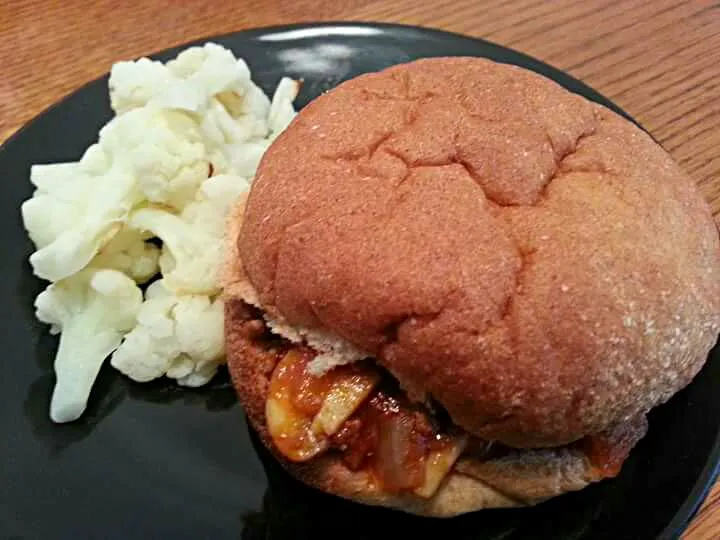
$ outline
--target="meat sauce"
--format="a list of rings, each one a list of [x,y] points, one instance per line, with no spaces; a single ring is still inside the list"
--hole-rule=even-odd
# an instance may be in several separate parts
[[[410,403],[399,391],[384,385],[377,385],[348,418],[344,420],[337,431],[320,441],[313,423],[334,386],[339,382],[357,377],[367,377],[368,371],[377,370],[371,364],[361,363],[338,367],[320,377],[310,375],[305,368],[313,356],[311,351],[303,351],[292,359],[281,361],[271,379],[270,395],[289,403],[292,410],[283,417],[290,420],[284,430],[286,436],[273,438],[279,450],[286,455],[298,455],[303,459],[330,449],[340,452],[345,463],[352,470],[368,470],[386,492],[413,491],[424,484],[428,456],[434,451],[440,450],[450,444],[450,438],[439,430],[427,413]]]
[[[309,374],[306,367],[315,354],[310,349],[300,350],[295,349],[285,354],[276,367],[271,378],[266,411],[269,430],[279,451],[293,461],[305,461],[328,451],[339,452],[348,469],[367,471],[386,492],[410,491],[430,497],[462,451],[478,459],[492,459],[506,454],[510,449],[502,445],[456,433],[449,419],[411,402],[399,388],[392,386],[392,378],[383,375],[374,364],[363,362],[337,367],[320,377]],[[573,445],[587,456],[594,479],[601,479],[616,476],[632,448],[648,429],[644,416],[599,434],[588,436]]]
[[[579,442],[579,446],[588,459],[592,467],[593,476],[597,479],[610,478],[618,475],[631,450],[642,437],[646,434],[648,426],[646,416],[639,417],[598,434],[586,437]]]
[[[321,377],[310,376],[306,371],[306,366],[312,357],[310,353],[304,352],[301,361],[291,363],[287,368],[286,381],[292,405],[300,412],[310,418],[314,418],[319,411],[334,382],[344,374],[339,370],[333,370]]]
[[[425,479],[426,462],[431,452],[442,449],[451,443],[450,439],[432,426],[425,413],[415,410],[412,405],[400,397],[394,397],[387,394],[382,390],[377,390],[373,396],[348,420],[338,432],[331,437],[331,446],[342,452],[343,459],[350,470],[370,469],[386,490],[391,491],[413,490],[422,485]]]

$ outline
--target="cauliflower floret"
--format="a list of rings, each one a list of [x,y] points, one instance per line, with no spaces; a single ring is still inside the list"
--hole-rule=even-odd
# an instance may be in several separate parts
[[[98,143],[96,143],[89,146],[83,155],[79,163],[79,169],[93,176],[100,176],[108,172],[112,165],[110,157]]]
[[[211,148],[219,147],[224,145],[241,143],[256,139],[262,139],[266,137],[269,131],[266,114],[259,114],[256,110],[234,118],[218,99],[211,99],[207,110],[201,120],[201,129],[207,145]]]
[[[84,412],[91,388],[105,358],[118,347],[124,334],[134,326],[136,316],[142,302],[142,293],[133,280],[115,270],[103,270],[85,269],[69,278],[51,284],[35,299],[36,317],[41,321],[50,324],[52,333],[61,332],[60,341],[54,364],[57,379],[50,406],[50,416],[54,422],[68,422],[76,419]]]
[[[221,300],[211,301],[207,295],[189,295],[175,296],[164,286],[163,279],[155,282],[148,288],[146,301],[142,304],[137,319],[137,326],[130,332],[111,358],[111,364],[127,376],[139,382],[146,382],[165,375],[185,386],[200,386],[208,382],[215,374],[219,365],[224,361],[223,305]]]
[[[220,172],[232,171],[232,173],[246,178],[253,178],[262,157],[269,146],[271,141],[267,139],[257,139],[251,141],[228,145],[218,154],[213,154],[213,166]]]
[[[260,159],[271,143],[290,123],[296,114],[292,104],[299,90],[299,82],[288,78],[282,78],[271,103],[258,87],[253,86],[239,103],[228,102],[228,93],[219,94],[216,99],[211,100],[206,113],[201,119],[201,129],[205,138],[209,153],[209,158],[216,172],[236,174],[248,178],[254,177]],[[239,112],[233,113],[233,106]]]
[[[186,80],[204,89],[205,95],[209,97],[228,91],[243,95],[248,87],[252,85],[249,69],[244,61],[236,59],[231,51],[215,43],[207,43],[201,47],[192,47],[182,52],[174,59],[167,63],[167,70],[178,78]]]
[[[100,131],[100,144],[109,154],[135,177],[144,196],[151,202],[166,204],[180,209],[192,199],[199,186],[209,175],[210,168],[201,135],[196,123],[187,113],[149,107],[135,109],[115,118]]]
[[[77,162],[49,165],[34,165],[31,169],[31,180],[38,188],[30,199],[23,203],[21,211],[25,228],[38,249],[30,257],[30,262],[36,275],[44,279],[55,281],[68,277],[86,266],[102,247],[117,233],[132,207],[141,199],[133,177],[120,170],[112,169],[102,176],[89,175]]]
[[[217,244],[215,238],[193,224],[172,213],[156,208],[144,208],[133,213],[130,222],[133,227],[151,231],[163,241],[160,260],[160,268],[169,288],[180,294],[194,293],[203,294],[212,294],[218,291],[217,278],[217,265],[222,256],[221,248]]]
[[[216,175],[204,181],[199,190],[196,198],[195,205],[187,208],[184,213],[186,215],[194,215],[197,211],[198,207],[204,203],[212,204],[212,208],[217,209],[222,215],[215,215],[215,222],[214,231],[218,231],[217,227],[224,228],[225,215],[234,204],[235,200],[249,188],[249,182],[243,177],[236,175]],[[210,207],[204,206],[200,206],[200,208],[207,208],[209,217],[212,213]]]
[[[76,207],[83,203],[79,198],[81,191],[73,191],[73,184],[78,178],[78,164],[73,162],[48,165],[32,165],[30,180],[37,188],[32,198],[25,201],[21,207],[21,212],[26,230],[36,247],[40,249],[50,244],[65,231],[72,227],[77,218],[77,212]]]
[[[208,110],[201,120],[201,127],[214,171],[224,174],[236,174],[250,179],[254,176],[260,160],[272,141],[289,123],[295,115],[292,105],[286,100],[295,98],[292,94],[293,86],[297,87],[297,82],[290,79],[283,79],[287,81],[281,93],[277,92],[271,109],[266,96],[257,88],[250,90],[239,108],[243,111],[239,116],[233,116],[225,102],[221,103],[220,98],[211,100]],[[263,97],[265,101],[252,97],[257,95]]]
[[[150,232],[161,239],[163,243],[159,263],[166,287],[174,293],[179,294],[191,293],[212,295],[219,291],[218,277],[223,254],[224,221],[230,207],[240,194],[248,188],[248,182],[240,177],[223,175],[212,177],[204,182],[195,201],[187,206],[179,216],[159,208],[145,208],[137,210],[131,215],[129,223],[132,227]]]
[[[90,263],[90,267],[115,269],[121,271],[133,279],[139,284],[145,283],[159,272],[158,260],[160,253],[159,247],[147,241],[150,236],[124,226],[106,246],[105,245]]]
[[[133,109],[141,107],[147,104],[155,97],[165,92],[172,85],[174,77],[165,65],[160,62],[151,60],[147,58],[141,58],[136,61],[127,61],[117,62],[112,66],[109,81],[109,90],[112,109],[119,115]]]
[[[217,108],[216,115],[206,117],[202,126],[206,137],[212,141],[211,146],[210,159],[216,172],[236,174],[248,178],[253,178],[262,157],[271,143],[289,124],[296,114],[292,104],[298,93],[300,85],[298,81],[285,77],[280,82],[274,94],[271,105],[267,108],[264,101],[260,106],[260,111],[267,111],[267,118],[257,122],[255,116],[248,116],[255,120],[239,122]],[[268,138],[258,138],[260,133],[265,133],[269,128],[270,134]]]
[[[165,65],[144,58],[134,62],[122,62],[115,65],[110,78],[111,99],[115,110],[125,112],[139,107],[188,112],[197,121],[207,152],[206,158],[218,173],[231,173],[247,176],[253,176],[261,156],[273,138],[283,130],[295,114],[292,103],[298,92],[299,82],[286,78],[282,79],[275,93],[272,104],[263,91],[252,81],[249,68],[243,60],[234,58],[232,52],[214,43],[208,43],[203,46],[187,49]],[[157,194],[155,189],[143,186],[151,201],[171,204],[180,209],[182,205],[173,204]]]
[[[280,81],[274,93],[268,115],[268,123],[273,139],[283,131],[295,117],[296,113],[293,107],[293,103],[298,94],[300,89],[300,82],[287,77],[283,77]]]
[[[169,61],[166,65],[143,57],[135,62],[117,62],[112,68],[109,83],[112,108],[119,114],[145,106],[182,110],[198,114],[204,113],[210,98],[217,96],[234,116],[246,113],[243,109],[246,94],[252,94],[253,105],[252,110],[257,111],[257,88],[251,80],[249,69],[243,60],[235,59],[232,52],[214,43],[208,43],[201,47],[192,47],[180,53],[176,59]]]
[[[268,116],[270,109],[270,101],[263,91],[250,79],[250,71],[242,59],[234,59],[231,52],[212,44],[208,44],[201,51],[195,50],[188,51],[187,57],[180,55],[178,59],[183,74],[193,80],[198,80],[202,77],[208,96],[207,106],[201,119],[201,127],[208,146],[212,149],[228,144],[236,144],[259,138],[265,138],[269,133]],[[219,49],[224,52],[202,55],[202,51]],[[198,66],[188,67],[192,62]],[[170,69],[178,69],[174,64]]]
[[[238,110],[239,114],[235,114],[232,116],[251,115],[266,120],[270,109],[270,100],[260,87],[251,82],[246,92]]]

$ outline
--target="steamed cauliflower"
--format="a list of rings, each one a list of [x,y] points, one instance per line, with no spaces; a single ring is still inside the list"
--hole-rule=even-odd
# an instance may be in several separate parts
[[[164,92],[167,92],[174,78],[165,65],[158,61],[153,61],[147,58],[142,58],[134,62],[124,61],[115,63],[112,67],[109,80],[109,90],[112,109],[119,115],[131,110],[145,105]]]
[[[300,87],[299,82],[286,77],[282,77],[275,91],[268,114],[268,125],[273,138],[280,134],[289,124],[295,116],[293,103],[299,92]]]
[[[253,177],[263,155],[271,143],[287,126],[296,114],[292,104],[299,91],[299,83],[284,76],[280,82],[273,96],[272,102],[268,102],[266,97],[260,92],[264,100],[258,99],[257,109],[263,111],[262,115],[247,115],[240,109],[239,116],[233,116],[231,108],[221,106],[217,102],[212,104],[201,125],[204,135],[209,142],[210,158],[215,170],[221,173],[231,171],[235,174],[249,178]],[[250,90],[250,96],[254,95],[256,91]]]
[[[144,382],[163,376],[175,379],[181,385],[195,387],[207,383],[215,374],[219,365],[224,362],[223,305],[220,299],[212,301],[207,295],[173,295],[161,280],[155,282],[148,288],[146,301],[142,304],[137,317],[137,324],[112,356],[111,365],[135,381]]]
[[[206,152],[206,159],[216,173],[236,174],[248,178],[253,176],[262,155],[270,143],[296,115],[292,104],[299,90],[299,82],[285,77],[281,79],[271,101],[251,79],[247,64],[219,45],[209,43],[201,47],[190,47],[165,65],[159,62],[142,59],[135,62],[121,62],[113,66],[110,78],[110,90],[112,107],[119,115],[142,109],[172,110],[193,120],[202,138]],[[155,202],[166,202],[155,196],[149,199]]]
[[[79,170],[95,176],[101,176],[109,172],[112,166],[111,156],[97,143],[96,143],[89,146],[84,153],[77,165]]]
[[[23,203],[21,211],[25,227],[38,250],[30,256],[30,262],[36,275],[50,281],[56,281],[70,276],[85,267],[99,251],[118,231],[131,210],[141,199],[136,183],[132,176],[121,170],[113,170],[100,177],[84,172],[76,162],[50,165],[34,165],[31,169],[31,181],[37,188],[32,198]]]
[[[57,379],[51,401],[50,416],[54,422],[65,422],[75,420],[84,412],[91,388],[105,358],[118,347],[125,333],[133,327],[142,301],[142,294],[135,282],[119,271],[86,269],[68,278],[52,284],[35,299],[36,317],[41,321],[50,324],[52,333],[61,333],[60,342],[54,364]]]
[[[223,247],[224,221],[229,207],[248,186],[247,181],[241,177],[227,176],[216,176],[205,181],[199,191],[195,201],[189,204],[179,216],[164,209],[153,207],[138,209],[130,218],[130,224],[135,228],[148,231],[162,240],[163,245],[159,263],[166,287],[175,294],[204,294],[211,295],[219,292],[219,270],[223,255]]]
[[[252,81],[248,67],[242,59],[236,59],[230,51],[214,43],[208,43],[201,47],[191,47],[166,64],[144,58],[134,61],[119,62],[113,65],[109,80],[109,87],[112,109],[119,115],[135,109],[147,106],[158,108],[180,110],[201,115],[205,112],[211,99],[223,95],[231,109],[245,108],[266,116],[267,111],[259,110],[255,102],[247,103],[246,94],[253,94],[255,100],[257,92],[267,99]]]
[[[180,209],[192,199],[199,186],[210,175],[210,167],[202,137],[196,122],[186,114],[178,111],[144,107],[135,109],[113,119],[100,132],[100,144],[135,180],[145,199],[151,202],[165,204]]]
[[[159,263],[160,249],[154,244],[148,241],[150,236],[124,226],[100,251],[90,263],[89,267],[115,269],[121,271],[140,284],[147,282],[159,272]]]
[[[268,115],[270,107],[270,101],[260,88],[252,82],[247,64],[241,59],[235,59],[231,52],[214,44],[207,44],[203,47],[192,48],[180,54],[175,60],[168,62],[168,69],[177,76],[190,83],[203,88],[206,98],[201,127],[210,145],[220,145],[232,142],[242,142],[255,138],[265,138],[268,133]]]
[[[244,95],[247,89],[255,86],[251,79],[251,73],[244,60],[235,58],[232,52],[219,45],[212,43],[208,43],[200,47],[192,47],[180,53],[175,59],[167,62],[167,70],[176,77],[190,82],[202,88],[207,97],[216,96],[224,92],[231,91]]]
[[[225,218],[233,202],[249,187],[263,153],[294,116],[293,102],[299,90],[298,82],[283,78],[271,99],[253,82],[247,64],[217,44],[189,48],[167,63],[145,59],[114,64],[109,81],[110,102],[116,116],[101,129],[97,142],[89,146],[78,162],[32,166],[31,179],[37,190],[21,207],[24,225],[37,250],[29,258],[36,275],[53,283],[36,299],[37,317],[62,335],[55,364],[57,379],[51,405],[51,418],[57,422],[71,421],[82,415],[93,383],[105,358],[112,354],[111,365],[138,382],[166,376],[187,387],[206,384],[224,361],[223,306],[219,297],[219,269],[223,256]],[[152,281],[159,273],[162,277],[147,288],[145,298],[137,285]]]

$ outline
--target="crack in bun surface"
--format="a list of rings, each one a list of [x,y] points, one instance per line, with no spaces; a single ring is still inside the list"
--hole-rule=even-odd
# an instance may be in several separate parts
[[[524,69],[471,58],[440,58],[412,62],[350,80],[306,106],[263,156],[250,195],[237,249],[263,309],[295,326],[327,330],[374,356],[413,395],[429,394],[446,409],[455,423],[476,436],[518,448],[557,447],[647,412],[687,385],[701,367],[717,337],[720,309],[720,270],[717,231],[709,209],[694,184],[648,135],[616,114]]]

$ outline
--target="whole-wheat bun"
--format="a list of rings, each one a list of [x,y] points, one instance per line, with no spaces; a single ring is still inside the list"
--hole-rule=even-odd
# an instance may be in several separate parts
[[[684,387],[700,369],[717,336],[720,319],[720,255],[717,230],[708,207],[691,180],[647,134],[614,113],[524,69],[472,58],[442,58],[416,61],[350,80],[309,104],[265,153],[254,181],[238,243],[240,259],[265,311],[294,325],[327,330],[374,356],[413,395],[428,395],[444,406],[455,423],[477,436],[520,448],[557,447],[644,413]]]
[[[255,292],[246,275],[238,252],[236,240],[242,223],[246,202],[243,197],[228,215],[227,238],[227,254],[223,271],[225,310],[225,333],[228,368],[241,403],[250,423],[264,445],[287,471],[306,484],[331,494],[361,503],[392,508],[417,515],[433,517],[450,517],[483,509],[528,506],[571,491],[579,490],[598,479],[587,457],[577,449],[567,447],[539,450],[521,450],[509,453],[499,458],[478,460],[466,455],[460,459],[432,498],[426,499],[411,494],[397,495],[385,492],[362,471],[353,471],[347,468],[339,453],[330,453],[305,463],[294,463],[288,460],[275,448],[267,427],[265,408],[270,378],[277,361],[287,348],[295,346],[286,340],[268,338],[264,318],[257,309],[246,302],[247,298],[254,298]],[[627,451],[645,434],[647,427],[644,421],[631,426],[631,432],[624,438]]]

